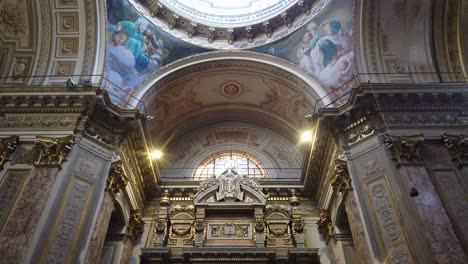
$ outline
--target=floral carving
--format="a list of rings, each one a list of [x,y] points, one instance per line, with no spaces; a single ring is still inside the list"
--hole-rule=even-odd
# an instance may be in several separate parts
[[[3,164],[7,161],[8,157],[15,151],[18,145],[19,141],[18,136],[11,136],[6,138],[0,139],[0,169],[4,168],[3,167]]]

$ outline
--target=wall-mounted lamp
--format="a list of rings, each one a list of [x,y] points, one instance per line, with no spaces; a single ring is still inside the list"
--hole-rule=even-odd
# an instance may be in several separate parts
[[[160,150],[153,150],[151,153],[151,158],[157,160],[161,159],[163,155],[163,152]]]
[[[310,130],[305,130],[307,131],[303,131],[300,136],[300,142],[303,143],[309,142],[312,141],[313,135],[312,131]]]

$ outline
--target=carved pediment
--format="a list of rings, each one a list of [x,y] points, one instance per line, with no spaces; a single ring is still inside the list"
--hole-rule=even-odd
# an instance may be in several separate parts
[[[258,182],[245,176],[240,175],[234,170],[229,169],[217,177],[213,177],[202,182],[199,187],[195,196],[194,201],[195,204],[217,204],[225,202],[232,202],[242,204],[242,203],[249,204],[266,204],[267,195],[263,193],[262,188]]]

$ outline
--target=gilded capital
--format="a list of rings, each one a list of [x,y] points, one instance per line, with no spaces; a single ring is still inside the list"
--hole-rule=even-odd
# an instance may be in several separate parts
[[[122,167],[122,163],[121,159],[116,161],[112,162],[108,179],[107,180],[107,187],[111,191],[113,195],[115,195],[125,188],[128,182],[128,179],[125,174]]]
[[[128,228],[129,232],[133,235],[136,236],[143,234],[144,228],[144,222],[141,215],[140,211],[138,209],[136,210],[132,210],[129,221]]]
[[[420,149],[424,141],[424,138],[422,134],[415,135],[411,136],[394,136],[387,134],[382,135],[382,140],[392,154],[392,159],[397,163],[397,167],[400,167],[403,163],[420,162],[423,160],[420,153]]]
[[[453,161],[457,164],[458,168],[462,168],[463,166],[468,164],[468,136],[466,135],[450,135],[446,133],[441,134],[441,138],[445,146],[449,151],[451,155]]]
[[[9,156],[15,151],[18,145],[19,141],[19,140],[18,136],[12,136],[0,139],[0,169],[2,169],[5,162],[7,161]]]
[[[38,152],[34,163],[35,165],[56,166],[60,166],[63,161],[72,148],[72,147],[75,142],[75,137],[71,135],[69,136],[55,138],[55,137],[36,136],[36,148]]]
[[[324,209],[320,209],[320,218],[318,222],[317,223],[320,234],[322,234],[326,241],[327,244],[330,240],[330,239],[334,237],[334,227],[328,210]]]
[[[335,167],[332,175],[329,179],[331,186],[336,190],[344,195],[346,194],[348,190],[352,190],[351,184],[351,180],[349,174],[346,160],[337,159],[335,162]]]

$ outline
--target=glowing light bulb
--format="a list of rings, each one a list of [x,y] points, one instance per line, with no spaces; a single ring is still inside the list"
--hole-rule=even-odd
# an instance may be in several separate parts
[[[313,136],[312,131],[308,130],[301,132],[300,139],[301,143],[311,142],[309,141],[311,141]]]
[[[155,150],[151,152],[151,158],[154,159],[161,159],[163,155],[162,151],[158,150]]]

